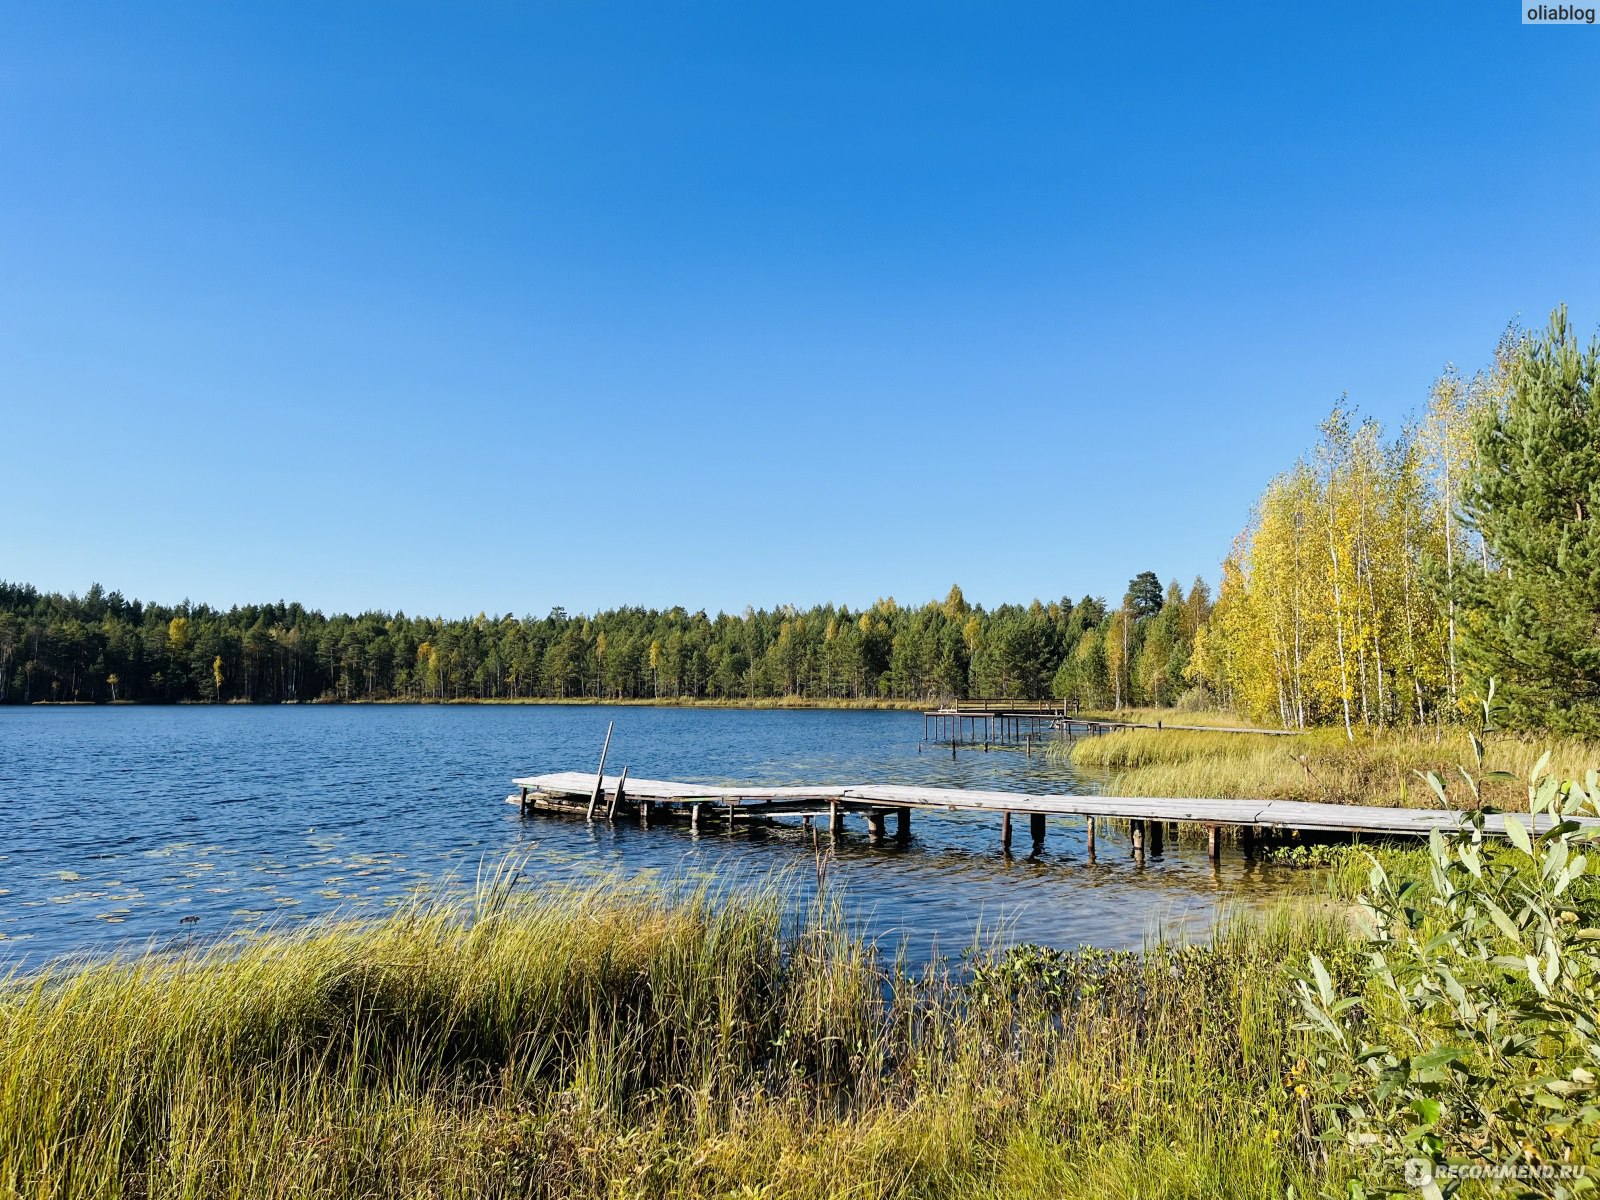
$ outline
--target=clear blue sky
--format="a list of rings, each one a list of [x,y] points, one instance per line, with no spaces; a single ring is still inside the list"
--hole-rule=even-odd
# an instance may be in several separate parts
[[[1508,320],[1538,326],[1561,300],[1585,333],[1600,321],[1600,27],[1522,27],[1514,2],[1311,6],[929,3],[61,4],[0,0],[0,577],[80,592],[93,582],[159,601],[299,599],[325,609],[393,608],[449,615],[684,603],[688,608],[932,598],[957,580],[976,602],[1121,592],[1132,573],[1211,577],[1267,478],[1296,458],[1339,393],[1388,424],[1416,408],[1444,362],[1480,365]]]

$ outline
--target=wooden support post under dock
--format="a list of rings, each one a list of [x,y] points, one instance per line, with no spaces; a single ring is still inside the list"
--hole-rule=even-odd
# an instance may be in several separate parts
[[[1157,820],[1148,823],[1149,827],[1149,852],[1158,856],[1163,853],[1165,822]]]
[[[1091,863],[1095,861],[1096,851],[1096,818],[1090,815],[1087,819],[1086,830],[1087,856]]]
[[[699,832],[700,826],[702,803],[694,803],[690,805],[690,822],[691,830],[695,832]]]
[[[1131,822],[1131,836],[1133,853],[1136,859],[1143,860],[1145,849],[1145,821],[1137,819]]]
[[[520,816],[527,817],[529,810],[529,789],[523,786],[520,790]]]
[[[867,820],[870,839],[875,842],[881,842],[885,835],[885,817],[883,811],[875,809],[868,811]]]
[[[1012,814],[1010,810],[1002,812],[1002,848],[1009,855],[1012,845]]]
[[[911,839],[911,813],[909,807],[900,807],[895,810],[896,820],[896,841],[901,844],[909,843]]]
[[[1030,830],[1033,843],[1036,848],[1044,843],[1046,830],[1045,815],[1041,813],[1032,813],[1030,817]]]
[[[835,801],[830,803],[829,822],[829,835],[836,838],[843,833],[843,813],[839,804]]]
[[[1215,825],[1209,825],[1207,829],[1208,845],[1208,858],[1215,863],[1219,857],[1219,827]]]

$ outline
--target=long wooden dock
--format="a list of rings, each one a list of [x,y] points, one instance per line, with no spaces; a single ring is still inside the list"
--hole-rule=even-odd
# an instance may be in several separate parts
[[[713,785],[607,776],[602,772],[569,771],[513,779],[519,791],[506,798],[526,815],[543,810],[611,820],[621,816],[647,826],[661,820],[685,820],[694,828],[728,827],[783,817],[827,818],[829,832],[842,832],[847,815],[864,819],[873,840],[885,838],[887,817],[896,817],[896,839],[909,841],[912,811],[984,813],[1000,817],[1002,846],[1010,847],[1012,817],[1028,816],[1034,842],[1043,842],[1047,818],[1081,818],[1087,822],[1089,852],[1094,853],[1096,819],[1130,822],[1134,855],[1142,857],[1147,843],[1157,850],[1165,826],[1178,823],[1205,827],[1212,858],[1219,854],[1218,830],[1237,829],[1247,850],[1257,835],[1291,831],[1376,836],[1425,836],[1434,829],[1456,829],[1463,815],[1455,811],[1288,801],[1128,797],[1021,793],[894,785],[825,785],[803,786]],[[1505,817],[1489,815],[1484,832],[1492,837],[1505,835]],[[1536,828],[1548,829],[1553,819],[1543,816]],[[1600,827],[1600,818],[1587,818],[1584,823]]]

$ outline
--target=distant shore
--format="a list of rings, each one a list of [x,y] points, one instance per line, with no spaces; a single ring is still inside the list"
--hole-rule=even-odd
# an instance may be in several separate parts
[[[328,698],[300,701],[264,702],[229,700],[219,705],[213,701],[181,700],[172,702],[119,700],[99,702],[38,700],[13,707],[161,707],[178,706],[201,707],[364,706],[412,705],[433,706],[620,706],[637,707],[790,710],[926,711],[939,705],[938,701],[876,698],[866,699],[811,698],[790,696],[748,699],[545,697],[440,699],[436,698],[404,698],[336,700]]]
[[[588,706],[626,706],[630,707],[825,710],[866,710],[923,711],[939,705],[937,701],[877,698],[863,699],[788,697],[720,699],[680,697],[642,698],[550,697],[434,700],[400,699],[381,700],[329,701],[325,703],[389,705],[394,704]]]

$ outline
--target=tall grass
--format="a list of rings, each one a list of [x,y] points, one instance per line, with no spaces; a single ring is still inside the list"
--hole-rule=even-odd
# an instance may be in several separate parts
[[[1346,739],[1342,730],[1318,729],[1286,737],[1189,731],[1132,729],[1088,737],[1056,749],[1077,765],[1109,772],[1103,790],[1115,795],[1282,799],[1404,806],[1436,806],[1438,801],[1417,773],[1435,771],[1447,779],[1458,777],[1456,764],[1472,759],[1467,732],[1456,728],[1440,732],[1392,731]],[[1493,733],[1487,737],[1486,769],[1509,772],[1523,781],[1546,748],[1552,751],[1552,771],[1565,777],[1582,778],[1587,769],[1600,765],[1600,743],[1569,739],[1530,738]],[[1486,800],[1500,807],[1527,809],[1526,784],[1506,783],[1486,786]]]
[[[1085,720],[1101,720],[1155,726],[1158,721],[1166,725],[1193,726],[1211,726],[1227,728],[1260,728],[1259,724],[1235,713],[1213,709],[1180,707],[1125,707],[1121,709],[1085,710],[1074,712],[1073,716]]]
[[[847,934],[837,908],[822,907],[796,924],[776,892],[727,900],[610,889],[546,891],[514,898],[502,887],[474,910],[419,908],[375,925],[335,924],[175,958],[146,956],[10,979],[0,989],[0,1194],[35,1197],[190,1196],[918,1196],[1147,1195],[1264,1197],[1315,1190],[1334,1171],[1319,1155],[1296,1074],[1303,1047],[1287,1018],[1284,964],[1313,947],[1331,961],[1354,952],[1338,919],[1301,913],[1226,931],[1204,949],[1154,948],[1147,954],[979,954],[971,983],[939,967],[908,975]]]

